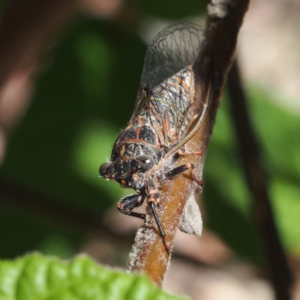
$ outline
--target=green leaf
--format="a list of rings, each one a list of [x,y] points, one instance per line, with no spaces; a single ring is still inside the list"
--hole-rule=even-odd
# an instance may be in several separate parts
[[[37,300],[41,299],[54,300],[93,300],[102,299],[117,300],[128,299],[135,300],[144,299],[146,300],[181,299],[174,296],[169,295],[153,285],[145,276],[128,274],[101,266],[88,257],[83,255],[77,257],[71,261],[63,261],[53,257],[48,257],[37,254],[31,254],[13,261],[0,261],[0,300]]]

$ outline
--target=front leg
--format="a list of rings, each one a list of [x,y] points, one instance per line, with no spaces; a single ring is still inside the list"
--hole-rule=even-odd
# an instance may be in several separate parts
[[[158,174],[154,172],[149,176],[148,187],[148,194],[147,203],[150,207],[159,230],[160,234],[164,241],[166,235],[165,234],[156,210],[156,206],[159,206],[160,199],[159,190],[158,192],[159,184],[159,179],[157,175]]]
[[[146,197],[141,194],[137,194],[139,195],[130,195],[123,198],[117,205],[117,209],[122,213],[126,215],[127,215],[139,218],[144,220],[145,218],[145,214],[134,212],[132,212],[133,209],[140,206],[143,202],[145,198]]]
[[[196,178],[196,174],[195,176],[193,169],[196,167],[194,165],[190,163],[185,163],[187,164],[181,165],[166,173],[165,172],[165,177],[166,179],[170,179],[175,177],[178,175],[179,175],[188,170],[190,171],[190,174],[194,182],[195,181],[199,186],[201,190],[203,186],[203,181],[199,179]]]
[[[184,148],[180,149],[179,149],[176,154],[175,154],[173,158],[174,160],[175,161],[179,159],[181,157],[193,155],[200,155],[201,157],[202,153],[203,152],[186,152]]]

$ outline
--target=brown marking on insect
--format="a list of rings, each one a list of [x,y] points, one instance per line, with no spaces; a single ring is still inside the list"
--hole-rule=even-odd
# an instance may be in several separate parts
[[[148,203],[151,202],[155,202],[156,206],[158,203],[159,205],[160,199],[159,195],[158,190],[151,190],[148,197],[147,201]]]
[[[174,128],[171,128],[170,123],[171,125],[169,117],[170,113],[170,107],[166,109],[165,116],[165,120],[163,122],[163,128],[165,128],[164,132],[165,140],[166,141],[171,140],[171,143],[174,143],[176,140],[176,136],[177,138],[176,132]]]
[[[146,125],[143,119],[144,118],[138,117],[137,116],[136,120],[140,125],[141,127]]]
[[[189,91],[190,90],[190,86],[192,85],[188,85],[182,78],[177,78],[175,79],[179,82],[180,86],[182,86],[183,87],[185,91]]]
[[[203,180],[197,178],[193,170],[194,169],[191,163],[186,163],[186,165],[185,165],[188,170],[190,170],[190,175],[193,181],[195,181],[198,185],[196,192],[198,193],[198,192],[202,190],[203,184]]]
[[[179,149],[177,153],[179,156],[183,156],[196,155],[202,155],[202,152],[201,151],[197,152],[185,152],[181,149],[180,150]]]
[[[138,140],[140,135],[141,129],[141,127],[139,127],[135,129],[135,132],[136,134]]]
[[[142,143],[146,145],[152,146],[152,144],[146,141],[137,139],[133,138],[135,139],[128,139],[123,141],[118,144],[118,146],[122,145],[125,146],[125,144],[136,143]],[[123,150],[123,146],[120,152],[120,153],[123,157],[124,151],[122,155],[121,151]],[[160,145],[156,146],[159,147],[160,147]]]
[[[126,149],[125,145],[123,145],[120,152],[121,157],[123,157],[124,153],[125,153]]]

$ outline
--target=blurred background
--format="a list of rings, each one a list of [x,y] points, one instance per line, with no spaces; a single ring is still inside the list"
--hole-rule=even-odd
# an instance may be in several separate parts
[[[116,202],[133,191],[123,189],[116,183],[97,178],[99,166],[108,159],[115,139],[127,123],[133,110],[147,46],[156,33],[168,25],[183,20],[204,24],[206,2],[197,0],[184,1],[104,0],[69,1],[8,0],[1,3],[0,50],[0,259],[11,259],[33,251],[69,258],[79,253],[87,253],[101,263],[125,268],[135,231],[142,222],[120,214],[115,207]],[[300,3],[296,0],[261,1],[253,0],[241,31],[238,46],[238,58],[244,83],[249,99],[248,106],[260,146],[264,166],[268,172],[270,196],[280,236],[295,278],[294,299],[300,299],[300,121]],[[178,232],[174,252],[165,287],[170,292],[203,300],[226,299],[274,299],[274,294],[268,281],[258,233],[253,221],[251,198],[240,162],[226,94],[222,99],[206,161],[204,177],[205,186],[200,201],[204,222],[203,236],[199,238]]]

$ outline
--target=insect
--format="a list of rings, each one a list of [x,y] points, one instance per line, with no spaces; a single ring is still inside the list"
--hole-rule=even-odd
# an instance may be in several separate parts
[[[144,66],[141,81],[133,114],[127,126],[118,137],[112,149],[111,160],[101,165],[99,171],[101,177],[117,181],[123,187],[134,189],[138,193],[123,198],[117,205],[119,211],[126,215],[145,219],[145,214],[132,211],[146,200],[153,214],[160,233],[164,240],[165,232],[157,214],[160,201],[159,187],[162,181],[168,180],[185,172],[189,172],[192,179],[202,187],[202,181],[197,179],[193,171],[194,165],[189,163],[174,167],[175,160],[184,155],[202,155],[198,152],[186,153],[184,146],[198,130],[201,125],[207,109],[209,92],[203,97],[196,97],[195,90],[195,83],[194,66],[203,41],[203,37],[201,27],[187,22],[183,22],[168,27],[159,33],[150,44],[146,53]],[[190,225],[187,216],[183,214],[181,221],[180,229],[186,232],[200,234],[202,227],[200,212],[198,206],[199,220],[198,228],[189,229]],[[186,205],[190,211],[197,205],[192,196]]]

